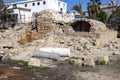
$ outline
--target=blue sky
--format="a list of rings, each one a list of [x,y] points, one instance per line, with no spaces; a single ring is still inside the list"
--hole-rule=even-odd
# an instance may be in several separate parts
[[[67,3],[68,5],[68,11],[70,11],[71,7],[74,5],[79,3],[79,0],[61,0]],[[86,11],[87,9],[87,3],[91,0],[81,0],[83,4],[83,11]],[[102,3],[106,3],[112,1],[110,0],[101,0]],[[11,0],[3,0],[6,2],[13,1]],[[13,0],[16,1],[23,1],[21,0]],[[119,1],[120,3],[120,0],[118,0]]]

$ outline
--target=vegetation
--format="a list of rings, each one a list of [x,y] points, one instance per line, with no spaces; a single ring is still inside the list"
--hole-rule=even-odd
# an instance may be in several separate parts
[[[82,3],[81,3],[74,5],[72,8],[72,10],[74,10],[78,12],[78,13],[82,15]]]
[[[4,6],[4,4],[3,0],[0,0],[0,8],[1,10]]]
[[[8,11],[7,7],[9,7],[4,5],[4,1],[2,0],[0,0],[0,24],[1,22],[0,26],[1,24],[0,28],[4,29],[8,28],[5,26],[11,26],[8,24],[12,21],[10,20],[13,20],[13,15],[12,17],[10,13],[14,12],[12,11],[14,10],[10,9]]]
[[[10,60],[10,64],[14,64],[21,65],[27,65],[28,63],[28,62],[21,60]]]
[[[99,0],[90,0],[90,2],[88,4],[88,12],[89,16],[92,15],[94,15],[100,12],[101,11],[99,6],[101,3],[101,1]]]
[[[88,10],[89,18],[93,19],[106,23],[107,19],[108,15],[107,17],[107,13],[101,10],[99,5],[101,4],[101,0],[91,0],[88,4]]]
[[[1,30],[0,28],[0,33],[2,33],[6,31],[2,29]]]
[[[94,63],[96,63],[96,65],[105,65],[107,63],[103,60],[98,60]]]
[[[26,69],[31,70],[39,71],[43,70],[47,70],[51,67],[45,66],[39,67],[31,66],[27,66]]]
[[[45,80],[43,78],[39,78],[36,80]]]

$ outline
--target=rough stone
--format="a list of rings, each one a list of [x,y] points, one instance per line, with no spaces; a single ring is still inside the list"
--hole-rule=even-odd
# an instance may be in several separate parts
[[[95,67],[95,62],[93,58],[91,57],[85,57],[83,60],[83,65],[86,66]]]
[[[120,55],[120,52],[116,51],[112,53],[114,54],[112,55]]]
[[[104,57],[100,57],[99,60],[100,61],[104,61],[106,65],[107,63],[108,65],[109,59],[109,57],[107,56],[102,56]]]
[[[29,60],[28,65],[33,66],[40,67],[40,59],[38,58],[30,58],[30,62]]]

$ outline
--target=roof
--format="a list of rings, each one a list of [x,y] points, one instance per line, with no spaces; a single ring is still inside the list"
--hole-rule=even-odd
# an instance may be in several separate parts
[[[20,4],[33,2],[40,1],[45,1],[43,0],[25,0],[27,1],[22,1],[16,2],[8,3],[8,5],[15,4]]]

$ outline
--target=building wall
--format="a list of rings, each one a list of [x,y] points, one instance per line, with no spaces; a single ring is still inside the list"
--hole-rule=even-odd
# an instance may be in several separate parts
[[[66,13],[67,11],[67,4],[64,2],[57,0],[35,0],[37,1],[33,0],[26,0],[28,1],[24,1],[13,3],[12,4],[17,4],[13,6],[14,5],[12,5],[8,8],[15,8],[14,11],[14,13],[18,14],[18,20],[20,17],[20,14],[18,13],[22,13],[21,14],[21,15],[25,15],[25,21],[22,22],[27,22],[25,23],[32,21],[32,18],[31,19],[29,17],[33,17],[31,16],[35,13],[38,13],[43,10],[50,9],[60,12]],[[19,11],[17,8],[21,8],[30,9],[31,11],[30,12],[23,10],[24,11],[20,10],[20,12]],[[19,22],[20,20],[17,21]],[[28,17],[29,19],[27,19]]]

